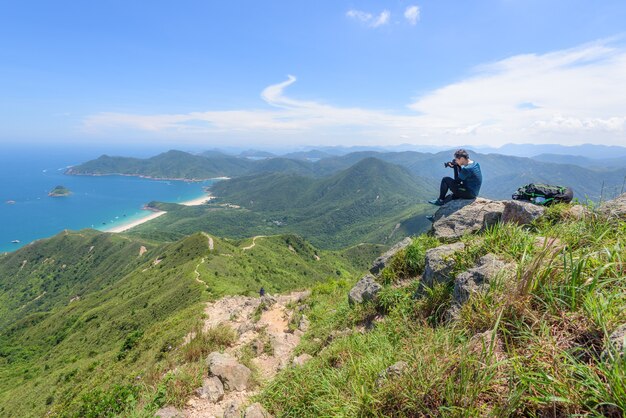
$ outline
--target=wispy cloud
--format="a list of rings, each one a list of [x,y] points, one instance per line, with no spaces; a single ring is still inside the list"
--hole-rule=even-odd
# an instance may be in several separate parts
[[[391,13],[387,10],[383,10],[380,14],[376,16],[371,13],[359,10],[351,9],[345,14],[350,18],[357,20],[365,24],[370,27],[375,28],[388,24],[390,19]]]
[[[356,143],[368,140],[429,143],[500,144],[508,142],[542,142],[623,144],[626,133],[626,102],[622,94],[626,89],[626,48],[599,42],[553,53],[519,55],[478,67],[465,79],[429,92],[415,99],[407,108],[413,112],[335,106],[314,101],[303,101],[286,95],[287,88],[297,81],[292,74],[283,82],[266,87],[260,94],[265,106],[257,109],[217,110],[179,114],[140,115],[105,112],[88,116],[84,121],[84,128],[91,132],[101,132],[113,129],[130,129],[161,134],[167,133],[204,136],[208,133],[231,135],[241,134],[270,137],[285,135],[294,138],[316,137],[323,133],[349,132]]]
[[[406,8],[405,13],[404,11],[404,16],[408,22],[412,25],[416,25],[420,18],[420,9],[418,6],[414,5]]]

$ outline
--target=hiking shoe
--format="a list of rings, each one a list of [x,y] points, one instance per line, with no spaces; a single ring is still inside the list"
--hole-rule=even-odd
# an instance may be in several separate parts
[[[434,222],[434,215],[427,215],[426,218],[427,219],[431,222]]]
[[[440,206],[444,205],[444,201],[440,199],[432,199],[434,200],[429,200],[428,203],[438,206]]]

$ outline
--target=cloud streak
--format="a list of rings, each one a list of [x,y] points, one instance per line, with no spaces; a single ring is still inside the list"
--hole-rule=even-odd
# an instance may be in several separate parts
[[[345,13],[347,17],[357,20],[366,25],[372,28],[377,28],[384,25],[388,24],[390,20],[391,13],[387,10],[383,10],[379,15],[375,16],[368,12],[352,9]]]
[[[420,18],[420,10],[418,6],[413,5],[406,8],[404,15],[405,19],[412,25],[415,26]]]
[[[372,141],[428,143],[501,144],[509,142],[560,143],[577,143],[590,142],[622,145],[626,136],[626,102],[623,97],[626,86],[626,48],[611,46],[605,41],[544,54],[519,55],[478,67],[466,79],[441,87],[415,99],[403,109],[390,110],[335,106],[314,101],[303,101],[286,95],[287,88],[298,80],[290,74],[285,81],[265,87],[260,96],[265,105],[256,109],[214,110],[184,114],[141,115],[105,112],[87,116],[83,122],[83,129],[92,133],[131,129],[156,134],[168,133],[203,136],[210,132],[231,135],[243,134],[269,138],[279,135],[294,138],[314,137],[341,132],[348,133],[356,143]]]

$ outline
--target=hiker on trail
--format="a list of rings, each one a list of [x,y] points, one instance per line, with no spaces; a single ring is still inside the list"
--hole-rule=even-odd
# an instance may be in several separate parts
[[[265,291],[264,287],[261,287],[259,293],[260,297],[263,297],[265,295]]]
[[[454,168],[454,178],[448,177],[444,177],[441,181],[439,198],[428,201],[434,205],[440,206],[453,199],[472,199],[478,196],[482,182],[482,175],[480,165],[476,162],[471,160],[467,151],[463,149],[459,149],[454,154],[454,159],[450,162],[443,163],[445,167]],[[446,194],[450,191],[451,195]]]

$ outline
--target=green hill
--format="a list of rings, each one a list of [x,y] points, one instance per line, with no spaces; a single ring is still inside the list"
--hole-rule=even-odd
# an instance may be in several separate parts
[[[297,236],[287,235],[257,238],[253,248],[243,249],[250,241],[240,243],[216,238],[199,233],[167,245],[156,245],[130,237],[87,230],[61,234],[0,257],[0,275],[2,290],[2,322],[0,326],[0,415],[10,417],[43,416],[47,411],[64,416],[109,416],[137,406],[139,399],[146,411],[153,410],[177,394],[175,385],[161,379],[179,365],[183,354],[174,350],[199,322],[205,301],[230,294],[256,295],[262,285],[272,294],[306,287],[329,278],[348,278],[372,258],[368,249],[353,250],[362,257],[360,261],[348,261],[344,255],[318,250]],[[107,403],[107,393],[123,393],[123,399],[112,397],[113,406]]]
[[[351,167],[328,178],[316,179],[281,173],[270,173],[238,178],[218,183],[213,186],[212,191],[217,197],[211,204],[200,207],[187,207],[171,204],[154,204],[157,208],[169,211],[166,215],[133,229],[132,233],[138,236],[150,237],[175,238],[200,230],[233,238],[289,232],[304,236],[316,246],[336,249],[362,242],[390,244],[407,235],[423,231],[430,225],[423,215],[433,209],[421,203],[435,192],[426,181],[415,178],[403,168],[375,159],[364,159]]]

